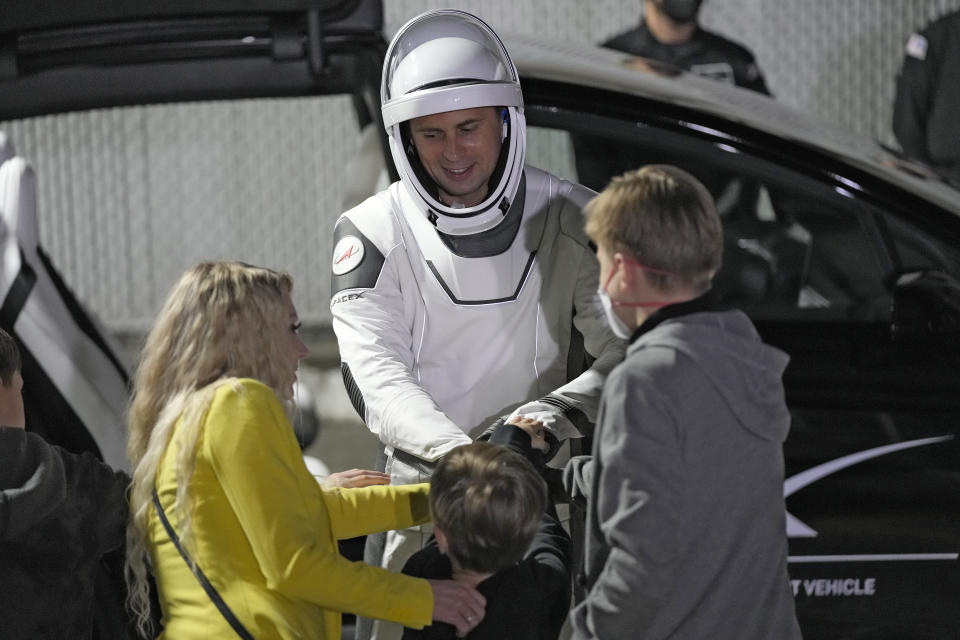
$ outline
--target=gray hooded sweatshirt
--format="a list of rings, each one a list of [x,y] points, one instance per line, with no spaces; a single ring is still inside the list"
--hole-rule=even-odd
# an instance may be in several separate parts
[[[588,495],[584,575],[580,579],[588,594],[571,614],[575,638],[648,640],[679,639],[791,640],[800,637],[787,570],[783,447],[790,421],[781,378],[789,357],[762,342],[747,316],[738,311],[698,313],[696,301],[658,311],[633,337],[624,361],[611,373],[605,385],[592,456],[572,460],[565,473],[569,490]]]

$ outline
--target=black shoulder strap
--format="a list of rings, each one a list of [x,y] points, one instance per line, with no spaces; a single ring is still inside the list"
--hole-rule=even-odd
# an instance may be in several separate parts
[[[153,503],[163,525],[171,540],[178,551],[192,571],[211,600],[238,635],[245,640],[254,640],[250,633],[237,618],[198,566],[191,563],[188,555],[181,545],[178,536],[167,519],[155,488],[153,494]]]

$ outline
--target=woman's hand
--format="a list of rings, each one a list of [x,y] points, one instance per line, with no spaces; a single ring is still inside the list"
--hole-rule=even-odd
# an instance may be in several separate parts
[[[545,453],[549,451],[549,445],[545,439],[543,423],[533,419],[520,416],[516,416],[507,423],[514,425],[523,430],[530,436],[532,448],[537,449]]]
[[[452,580],[428,580],[433,591],[434,603],[433,620],[447,623],[455,626],[457,637],[464,637],[481,622],[485,614],[486,599],[473,587],[465,583]]]
[[[385,485],[390,483],[390,476],[384,473],[372,470],[352,469],[351,470],[333,473],[328,476],[321,481],[324,485],[343,488],[357,488],[376,485]]]

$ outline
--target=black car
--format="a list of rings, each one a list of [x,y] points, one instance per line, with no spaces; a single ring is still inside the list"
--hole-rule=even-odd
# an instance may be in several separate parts
[[[724,267],[715,283],[727,303],[747,310],[766,341],[791,354],[785,380],[793,424],[785,448],[790,574],[805,638],[951,638],[960,630],[960,613],[950,604],[959,590],[960,519],[952,506],[960,496],[960,396],[958,322],[960,318],[960,194],[937,177],[875,144],[786,109],[767,98],[697,78],[684,78],[650,63],[646,75],[616,53],[507,41],[523,77],[529,138],[560,137],[568,154],[549,153],[552,169],[601,189],[611,175],[647,162],[670,162],[689,169],[712,189],[726,225]]]
[[[599,190],[613,174],[649,162],[678,164],[698,176],[714,194],[725,224],[725,265],[715,284],[726,304],[747,310],[766,341],[791,355],[785,379],[793,420],[785,450],[790,572],[804,638],[956,639],[960,623],[955,601],[960,591],[960,374],[960,192],[927,170],[876,144],[787,108],[774,100],[610,51],[502,34],[521,74],[528,128],[527,162]],[[159,102],[239,99],[262,96],[348,95],[357,135],[368,139],[362,175],[353,175],[353,191],[363,194],[395,176],[379,121],[378,86],[384,43],[380,2],[209,2],[200,11],[187,2],[139,3],[140,7],[76,2],[59,14],[28,11],[34,3],[8,2],[0,6],[0,122],[80,109]]]

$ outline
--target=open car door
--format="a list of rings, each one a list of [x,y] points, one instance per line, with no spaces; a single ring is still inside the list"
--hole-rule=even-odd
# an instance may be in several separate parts
[[[16,155],[12,141],[0,133],[0,243],[3,259],[0,275],[0,325],[18,340],[23,361],[24,403],[28,428],[41,434],[45,439],[73,451],[93,451],[114,468],[126,468],[124,415],[126,409],[128,376],[117,350],[92,316],[79,304],[39,244],[36,203],[36,184],[34,172],[26,160]]]
[[[379,123],[379,78],[385,44],[381,0],[217,0],[201,3],[184,0],[128,2],[124,0],[5,0],[0,3],[0,122],[71,111],[168,102],[341,94],[351,95],[359,126],[378,133],[380,149],[386,154],[385,131]],[[125,416],[129,387],[127,365],[89,310],[85,310],[70,290],[71,273],[59,273],[42,247],[38,226],[53,225],[64,212],[37,210],[37,177],[27,159],[17,156],[13,141],[1,136],[0,202],[3,261],[0,271],[0,324],[18,339],[23,349],[27,429],[39,432],[49,441],[75,451],[94,451],[114,468],[127,468]]]

